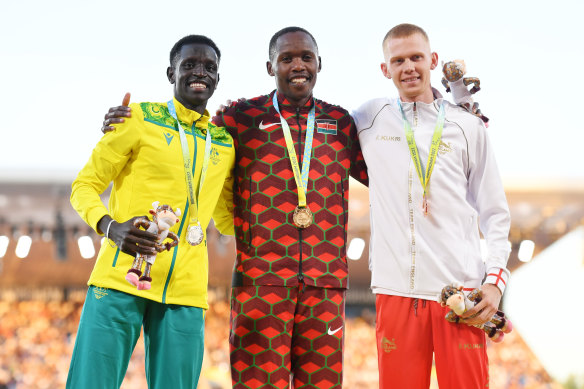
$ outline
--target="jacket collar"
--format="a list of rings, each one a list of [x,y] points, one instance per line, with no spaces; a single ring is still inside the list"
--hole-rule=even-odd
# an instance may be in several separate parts
[[[272,101],[274,93],[277,93],[278,104],[280,109],[285,109],[290,111],[295,109],[286,97],[274,90],[270,94],[270,101]],[[308,100],[304,105],[304,106],[300,108],[300,112],[307,113],[312,107],[315,103],[315,99],[312,95]]]
[[[197,112],[184,107],[177,99],[173,97],[173,100],[178,118],[189,125],[196,121],[196,127],[203,128],[207,128],[208,124],[210,120],[210,114],[206,109],[202,115]]]

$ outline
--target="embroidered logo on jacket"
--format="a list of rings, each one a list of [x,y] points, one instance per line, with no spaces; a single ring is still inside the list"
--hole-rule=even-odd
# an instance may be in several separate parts
[[[217,165],[220,161],[220,154],[216,147],[212,147],[210,153],[210,161],[215,165]]]
[[[439,145],[438,152],[441,155],[443,155],[452,151],[452,147],[450,142],[447,144],[442,141],[441,141]]]
[[[171,142],[174,136],[175,135],[169,132],[165,132],[164,135],[168,145],[170,145]]]
[[[260,130],[264,130],[271,127],[275,126],[279,126],[281,124],[279,123],[274,123],[264,124],[262,119],[258,127]]]
[[[316,122],[317,133],[336,135],[337,133],[337,121],[335,120],[323,119],[317,119]]]
[[[375,139],[381,141],[391,141],[400,142],[402,137],[398,136],[378,135],[377,135]]]

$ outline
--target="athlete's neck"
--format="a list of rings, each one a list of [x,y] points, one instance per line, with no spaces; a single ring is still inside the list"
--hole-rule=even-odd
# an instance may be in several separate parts
[[[203,115],[206,109],[206,107],[207,101],[203,101],[205,102],[200,104],[194,103],[190,103],[186,101],[182,101],[180,98],[175,96],[175,100],[176,98],[184,107],[188,109],[196,112],[200,114],[201,115]]]
[[[295,108],[303,108],[312,97],[312,94],[307,97],[300,99],[295,99],[291,97],[280,94],[282,96],[286,99],[287,99],[290,104]]]
[[[401,94],[400,93],[400,98],[402,102],[409,102],[413,103],[418,102],[422,102],[428,104],[432,103],[434,101],[434,97],[431,89],[429,89],[422,94],[414,96],[405,96]]]

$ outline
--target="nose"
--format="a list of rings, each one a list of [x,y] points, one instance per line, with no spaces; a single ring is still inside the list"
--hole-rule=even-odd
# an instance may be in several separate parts
[[[405,71],[406,71],[410,72],[415,70],[414,63],[414,62],[409,59],[406,59],[404,63],[404,67]]]
[[[301,71],[305,69],[305,64],[301,57],[300,59],[298,56],[298,58],[294,58],[292,61],[292,70],[297,71]]]
[[[193,75],[201,76],[205,76],[206,75],[205,68],[204,64],[195,64],[192,71]]]

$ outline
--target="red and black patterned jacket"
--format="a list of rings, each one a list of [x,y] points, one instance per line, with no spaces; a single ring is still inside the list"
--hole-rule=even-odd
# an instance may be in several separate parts
[[[302,167],[308,111],[316,103],[313,151],[308,180],[307,203],[314,215],[314,223],[303,230],[293,224],[292,215],[298,203],[297,188],[289,159],[279,115],[271,102],[273,93],[236,103],[212,121],[218,126],[224,126],[232,134],[236,151],[234,192],[234,219],[237,253],[232,286],[254,285],[296,286],[300,283],[317,287],[344,288],[348,287],[348,271],[346,252],[350,175],[366,184],[367,175],[353,120],[346,110],[316,99],[310,99],[306,106],[296,109],[280,95],[278,100],[280,110],[289,124],[299,162]]]

